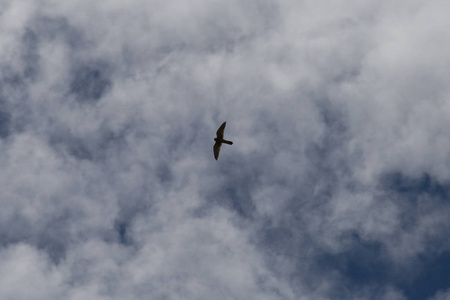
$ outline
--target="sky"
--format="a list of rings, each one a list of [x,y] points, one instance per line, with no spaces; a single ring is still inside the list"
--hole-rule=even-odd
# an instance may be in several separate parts
[[[327,300],[331,299],[450,300],[450,84],[450,2],[446,0],[227,0],[130,0],[126,1],[56,0],[0,0],[0,299],[28,300],[197,299]],[[233,146],[223,145],[218,162],[213,157],[215,131],[226,120],[225,138],[234,142]]]

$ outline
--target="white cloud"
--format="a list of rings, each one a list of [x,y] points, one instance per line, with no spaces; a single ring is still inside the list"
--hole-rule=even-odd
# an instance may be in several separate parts
[[[0,297],[6,299],[55,299],[63,296],[64,287],[63,278],[60,271],[49,263],[45,255],[41,254],[33,248],[22,244],[18,244],[2,250],[0,253],[0,259],[2,266],[0,269],[0,276],[1,280],[0,287]]]
[[[401,280],[415,280],[415,257],[449,250],[443,239],[448,228],[448,204],[438,190],[419,189],[425,173],[433,185],[445,190],[449,179],[448,96],[449,64],[447,2],[438,0],[385,2],[373,1],[183,1],[43,1],[3,1],[0,22],[0,87],[1,167],[0,256],[9,268],[0,268],[2,279],[13,273],[11,284],[0,285],[1,298],[30,299],[43,298],[94,299],[224,299],[330,299],[342,297],[404,299]],[[372,263],[380,261],[407,270],[398,281],[393,267],[386,279],[363,268],[368,282],[360,285],[345,263],[355,253]],[[224,148],[218,163],[212,158],[213,135],[222,121],[227,121],[226,135],[235,145]],[[408,183],[406,190],[384,183],[395,173]],[[433,248],[427,243],[430,239],[439,241]]]
[[[446,290],[448,291],[438,291],[434,296],[429,298],[431,300],[445,300],[450,298],[450,291]]]

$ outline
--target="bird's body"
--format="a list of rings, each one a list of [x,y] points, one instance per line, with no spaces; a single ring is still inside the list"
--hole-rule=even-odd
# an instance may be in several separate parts
[[[216,133],[217,138],[214,138],[215,143],[213,148],[214,152],[214,156],[216,160],[218,159],[222,143],[223,143],[231,145],[234,143],[231,141],[226,140],[222,137],[224,137],[224,132],[226,124],[226,122],[224,122],[219,128]]]
[[[225,143],[231,145],[233,144],[233,142],[223,139],[220,140],[216,138],[214,138],[215,141],[221,143]]]

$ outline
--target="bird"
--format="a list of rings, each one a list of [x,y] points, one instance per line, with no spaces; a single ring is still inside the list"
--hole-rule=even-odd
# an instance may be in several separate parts
[[[214,156],[217,161],[218,158],[222,143],[225,143],[231,145],[234,143],[232,141],[224,140],[224,131],[226,126],[226,122],[224,122],[219,128],[216,133],[217,138],[214,138],[215,143],[213,148],[214,152]]]

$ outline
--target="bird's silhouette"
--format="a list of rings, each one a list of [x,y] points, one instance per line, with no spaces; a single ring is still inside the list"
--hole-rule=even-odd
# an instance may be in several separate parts
[[[224,139],[224,132],[226,124],[226,122],[224,122],[219,128],[216,133],[217,138],[214,138],[215,142],[213,149],[214,151],[214,156],[217,161],[218,158],[222,143],[225,143],[231,145],[234,143],[230,141]]]

